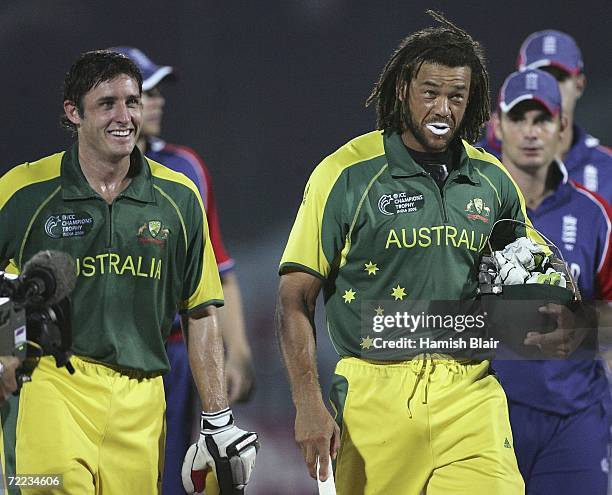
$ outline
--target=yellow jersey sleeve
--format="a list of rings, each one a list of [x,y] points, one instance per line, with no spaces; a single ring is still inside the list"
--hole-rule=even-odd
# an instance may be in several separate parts
[[[302,200],[284,252],[280,264],[279,270],[281,274],[291,270],[304,271],[324,279],[328,276],[335,261],[343,248],[348,229],[344,217],[344,207],[342,199],[342,180],[338,180],[342,170],[332,166],[325,160],[313,172],[305,188]]]

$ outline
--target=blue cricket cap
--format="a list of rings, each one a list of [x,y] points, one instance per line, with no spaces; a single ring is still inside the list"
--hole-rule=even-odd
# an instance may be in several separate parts
[[[562,101],[559,86],[557,80],[550,74],[538,69],[530,69],[532,70],[518,71],[513,73],[508,76],[504,82],[500,91],[499,100],[499,107],[502,112],[506,113],[510,111],[514,106],[523,101],[534,100],[542,104],[552,115],[556,115],[561,109],[561,105]]]
[[[550,66],[559,68],[572,75],[576,75],[582,72],[583,68],[583,61],[581,52],[574,38],[567,34],[556,30],[546,30],[533,33],[525,39],[520,49],[518,59],[518,69],[522,70],[546,67]]]
[[[171,75],[175,75],[175,69],[170,66],[163,66],[157,65],[140,50],[134,47],[122,46],[109,48],[109,50],[122,54],[130,59],[134,62],[141,72],[143,77],[142,91],[148,91],[155,87],[161,80]]]

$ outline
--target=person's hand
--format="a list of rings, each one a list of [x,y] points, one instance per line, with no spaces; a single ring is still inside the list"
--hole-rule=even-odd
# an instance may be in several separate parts
[[[545,306],[540,307],[538,311],[551,317],[557,322],[557,328],[553,331],[548,333],[528,332],[523,344],[528,345],[537,346],[545,356],[557,358],[566,358],[574,352],[582,342],[588,333],[589,328],[577,328],[577,322],[574,314],[566,306],[550,303]]]
[[[20,365],[19,359],[13,356],[0,356],[0,404],[2,404],[9,398],[11,394],[17,390],[16,370]]]
[[[228,354],[225,367],[225,372],[228,394],[228,399],[231,404],[236,403],[245,402],[249,400],[254,390],[255,378],[252,363],[250,356],[246,356],[238,357]]]
[[[253,470],[259,445],[257,433],[244,431],[235,426],[230,408],[214,413],[208,413],[202,412],[200,438],[187,451],[181,471],[183,485],[186,492],[190,494],[204,494],[206,475],[211,468],[215,472],[221,495],[237,495],[243,493]]]
[[[328,477],[329,458],[335,459],[340,445],[340,429],[322,402],[298,407],[295,423],[295,438],[301,450],[310,475],[313,479],[317,480],[317,458],[321,467],[318,474],[320,481],[325,481]]]

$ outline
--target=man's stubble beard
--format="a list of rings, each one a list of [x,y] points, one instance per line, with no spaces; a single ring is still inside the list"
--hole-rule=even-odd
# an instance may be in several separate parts
[[[452,142],[454,141],[457,134],[457,129],[451,132],[450,137],[442,149],[431,148],[430,144],[427,139],[423,130],[415,121],[411,113],[405,110],[404,111],[404,123],[406,127],[406,130],[409,130],[422,147],[428,152],[432,150],[435,152],[442,152],[446,151]]]

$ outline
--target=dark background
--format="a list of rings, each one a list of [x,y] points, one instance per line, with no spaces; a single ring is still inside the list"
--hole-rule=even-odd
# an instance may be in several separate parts
[[[213,172],[227,238],[245,243],[292,217],[307,175],[320,159],[353,136],[372,129],[375,111],[364,108],[364,102],[385,61],[403,36],[430,23],[425,7],[439,8],[482,43],[486,49],[494,95],[506,75],[514,68],[518,47],[526,35],[535,30],[553,27],[573,34],[583,50],[589,85],[578,114],[588,116],[590,130],[606,142],[609,132],[609,120],[612,47],[610,2],[456,1],[452,2],[316,0],[256,1],[219,2],[196,0],[150,1],[2,0],[0,8],[0,58],[4,129],[0,145],[1,169],[49,154],[68,143],[68,135],[58,127],[63,74],[81,51],[123,44],[139,46],[157,62],[176,66],[180,72],[180,83],[164,88],[168,102],[164,138],[191,146],[203,155]]]
[[[354,136],[373,129],[374,109],[364,109],[364,102],[390,54],[404,35],[433,23],[423,10],[436,7],[485,45],[494,100],[503,78],[513,70],[520,42],[533,31],[552,27],[571,33],[582,47],[588,81],[587,90],[578,107],[577,119],[605,143],[610,143],[612,30],[609,1],[456,1],[450,2],[317,0],[251,1],[219,2],[196,0],[150,1],[0,0],[0,80],[3,126],[0,141],[0,173],[20,162],[31,161],[68,146],[71,138],[57,125],[62,105],[61,87],[64,74],[81,51],[119,45],[137,45],[157,63],[174,65],[179,71],[179,82],[163,86],[166,101],[164,139],[193,147],[204,157],[213,175],[225,241],[236,260],[243,289],[250,337],[254,348],[259,386],[254,402],[236,409],[239,423],[262,432],[262,453],[250,494],[315,493],[316,487],[308,478],[292,440],[293,413],[273,334],[273,308],[277,281],[275,271],[308,174],[320,159]],[[326,389],[334,359],[322,324],[320,334],[322,383]]]

